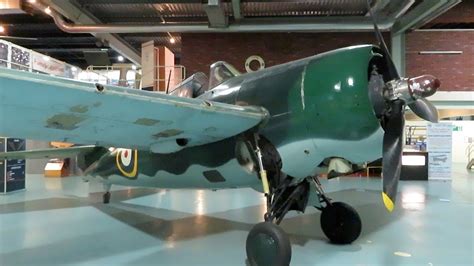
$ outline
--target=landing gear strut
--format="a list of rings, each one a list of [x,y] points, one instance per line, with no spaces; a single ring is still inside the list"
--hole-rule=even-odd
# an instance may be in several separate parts
[[[111,185],[106,183],[103,183],[104,190],[106,191],[103,195],[103,202],[104,204],[108,204],[110,201],[111,195],[110,191],[111,187]]]
[[[259,138],[255,135],[255,158],[257,159],[259,176],[262,182],[262,186],[266,199],[267,211],[264,215],[264,222],[255,225],[249,233],[246,242],[246,250],[248,261],[250,265],[273,265],[284,266],[289,265],[291,258],[291,244],[288,236],[279,225],[289,211],[293,210],[304,212],[308,202],[310,191],[314,190],[318,197],[319,203],[315,207],[322,211],[321,218],[321,226],[324,233],[333,243],[346,244],[353,242],[360,235],[361,229],[361,221],[359,216],[353,208],[345,203],[337,202],[332,203],[330,199],[325,194],[319,181],[316,177],[309,177],[302,180],[298,180],[281,172],[281,168],[275,171],[275,167],[269,171],[271,175],[267,177],[266,164],[263,162],[269,162],[268,158],[262,158],[262,152],[259,146]],[[273,152],[265,152],[265,154],[276,154]],[[312,184],[314,189],[310,188]]]

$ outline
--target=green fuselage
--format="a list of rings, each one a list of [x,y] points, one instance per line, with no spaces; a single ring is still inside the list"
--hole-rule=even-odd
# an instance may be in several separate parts
[[[373,110],[368,94],[368,78],[369,64],[374,55],[372,45],[350,47],[337,50],[232,78],[203,94],[200,98],[218,102],[240,105],[261,106],[268,110],[270,117],[268,122],[259,133],[269,140],[277,149],[282,159],[284,172],[300,179],[320,172],[318,165],[327,157],[340,157],[357,164],[381,158],[383,132]],[[137,171],[131,176],[125,176],[118,166],[119,162],[116,151],[108,152],[89,175],[104,178],[108,183],[132,186],[142,186],[166,188],[207,188],[258,187],[260,182],[255,173],[248,172],[237,162],[235,153],[237,137],[205,145],[187,148],[171,154],[158,154],[147,151],[137,151]]]

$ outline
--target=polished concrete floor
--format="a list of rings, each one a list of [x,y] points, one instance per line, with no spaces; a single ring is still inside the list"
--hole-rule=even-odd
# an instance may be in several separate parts
[[[250,189],[242,189],[215,191],[187,190],[167,190],[115,187],[110,205],[101,204],[102,187],[97,184],[82,183],[80,178],[49,179],[33,175],[28,177],[27,191],[0,196],[0,265],[225,265],[245,265],[245,242],[247,234],[253,224],[261,221],[264,210],[262,195]],[[309,207],[304,215],[291,214],[281,225],[290,236],[293,250],[292,265],[474,265],[474,173],[469,173],[460,165],[454,165],[453,181],[402,181],[397,209],[391,214],[386,212],[380,200],[380,179],[350,177],[321,182],[333,200],[349,202],[359,211],[363,224],[363,230],[360,238],[350,245],[341,246],[329,243],[319,227],[319,211]]]

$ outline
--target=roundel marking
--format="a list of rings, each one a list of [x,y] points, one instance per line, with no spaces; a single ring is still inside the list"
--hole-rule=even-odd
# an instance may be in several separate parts
[[[120,155],[121,163],[125,166],[129,166],[132,160],[132,150],[130,149],[125,149],[121,151],[121,157]]]
[[[116,159],[116,163],[117,167],[122,174],[127,177],[133,178],[136,177],[137,173],[138,164],[137,159],[138,155],[137,154],[137,150],[125,149],[119,149],[117,150]]]

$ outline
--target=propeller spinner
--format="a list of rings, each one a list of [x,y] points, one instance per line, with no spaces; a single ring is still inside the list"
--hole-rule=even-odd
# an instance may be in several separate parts
[[[424,98],[434,94],[440,86],[440,81],[432,75],[425,75],[413,78],[402,78],[399,74],[392,59],[381,33],[378,27],[370,6],[370,0],[367,1],[370,15],[373,18],[375,34],[380,46],[385,66],[391,80],[387,82],[383,81],[382,75],[379,75],[375,67],[369,82],[369,94],[373,104],[375,113],[381,120],[384,126],[385,133],[383,139],[382,180],[383,186],[382,198],[385,206],[390,212],[393,211],[397,193],[398,183],[400,177],[403,145],[403,135],[405,123],[404,112],[406,105],[418,116],[423,119],[434,123],[438,122],[438,113],[434,105]]]

